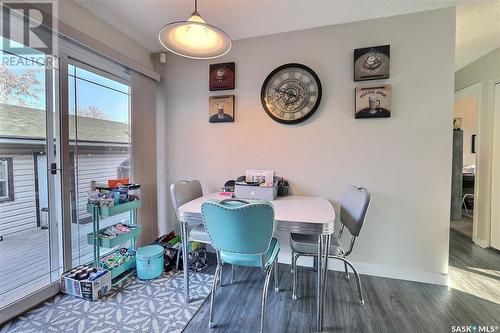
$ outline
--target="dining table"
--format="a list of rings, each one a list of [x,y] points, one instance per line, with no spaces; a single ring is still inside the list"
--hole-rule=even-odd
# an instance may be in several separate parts
[[[318,236],[318,257],[316,269],[316,308],[317,330],[321,332],[323,324],[324,292],[326,276],[328,265],[327,255],[330,242],[330,238],[334,231],[334,223],[336,216],[335,211],[331,203],[325,198],[318,196],[311,196],[289,195],[288,196],[278,197],[274,200],[269,201],[272,205],[274,209],[274,216],[276,224],[275,230],[279,232],[309,234]],[[184,254],[188,252],[187,248],[188,244],[188,229],[190,225],[203,223],[201,211],[201,207],[204,202],[210,200],[221,200],[228,199],[228,196],[222,195],[218,193],[209,193],[186,203],[178,208],[178,216],[181,223],[181,228],[182,250]],[[189,271],[188,256],[183,254],[183,265],[184,293],[186,302],[190,302],[189,295]],[[253,200],[242,199],[252,203]]]

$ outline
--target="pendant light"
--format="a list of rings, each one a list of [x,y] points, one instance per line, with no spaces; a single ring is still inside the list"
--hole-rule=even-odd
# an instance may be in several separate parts
[[[194,11],[191,16],[187,21],[180,21],[169,23],[161,29],[158,36],[161,43],[166,49],[178,55],[195,59],[210,59],[219,57],[227,53],[231,49],[232,43],[230,37],[223,31],[214,26],[206,23],[197,11],[197,0],[194,1]]]

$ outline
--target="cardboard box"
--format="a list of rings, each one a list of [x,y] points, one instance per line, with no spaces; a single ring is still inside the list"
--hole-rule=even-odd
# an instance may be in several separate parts
[[[95,301],[110,291],[111,287],[111,272],[107,270],[107,272],[93,281],[85,280],[77,280],[66,277],[63,274],[60,279],[60,291],[66,294],[82,298],[86,300]]]

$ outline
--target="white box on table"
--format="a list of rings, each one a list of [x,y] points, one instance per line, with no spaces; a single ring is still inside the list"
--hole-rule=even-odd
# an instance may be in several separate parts
[[[277,195],[278,187],[277,181],[274,181],[273,187],[269,187],[255,186],[247,185],[235,184],[235,190],[234,194],[236,198],[262,200],[271,201],[275,199]]]

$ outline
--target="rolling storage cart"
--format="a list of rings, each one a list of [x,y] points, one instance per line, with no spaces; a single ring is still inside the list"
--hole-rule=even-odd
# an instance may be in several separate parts
[[[92,215],[93,228],[93,232],[87,235],[88,240],[88,244],[93,245],[93,265],[97,267],[101,266],[100,259],[116,251],[114,250],[101,257],[100,253],[100,247],[113,248],[130,240],[131,244],[128,250],[135,250],[136,237],[138,237],[142,231],[142,226],[137,225],[137,209],[141,207],[141,199],[132,201],[110,207],[101,207],[97,204],[87,204],[87,212]],[[129,226],[133,227],[128,233],[121,234],[109,239],[100,237],[102,233],[105,229],[100,229],[99,223],[101,217],[111,217],[128,211],[130,214]],[[112,268],[108,268],[111,272],[112,281],[114,285],[118,284],[136,272],[136,260],[135,256],[133,258]]]

